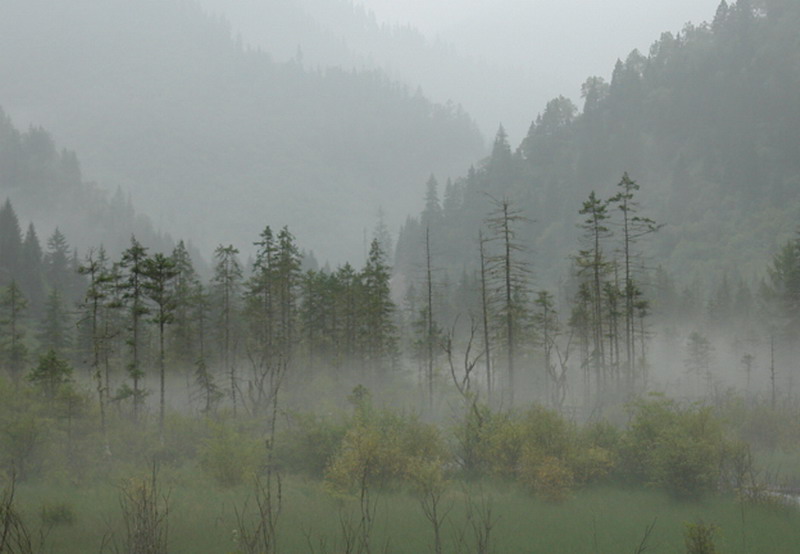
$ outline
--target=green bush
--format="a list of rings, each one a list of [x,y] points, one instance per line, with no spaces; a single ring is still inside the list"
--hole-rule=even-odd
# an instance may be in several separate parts
[[[199,452],[200,464],[202,469],[221,486],[230,487],[238,485],[253,478],[261,471],[265,458],[265,445],[260,441],[223,423],[216,423],[211,427],[211,436],[202,442]]]
[[[71,526],[75,524],[76,520],[76,516],[72,505],[62,502],[50,504],[50,503],[42,505],[40,514],[41,520],[44,527]]]
[[[694,407],[681,408],[673,401],[660,397],[652,397],[631,404],[631,422],[623,437],[621,447],[622,469],[636,480],[661,487],[680,497],[697,496],[715,489],[720,481],[725,454],[729,450],[727,441],[724,437],[721,424],[708,408]]]
[[[277,449],[277,460],[280,466],[293,472],[304,473],[316,477],[322,477],[326,469],[331,463],[346,433],[346,425],[342,422],[335,419],[322,417],[311,414],[294,414],[291,419],[288,429],[283,430],[276,441]]]
[[[326,480],[333,490],[340,492],[355,491],[365,486],[384,487],[396,482],[415,481],[420,467],[431,463],[438,464],[446,457],[446,451],[438,429],[434,426],[422,422],[414,416],[404,416],[389,412],[370,412],[370,417],[357,416],[347,430],[335,455],[325,473]]]

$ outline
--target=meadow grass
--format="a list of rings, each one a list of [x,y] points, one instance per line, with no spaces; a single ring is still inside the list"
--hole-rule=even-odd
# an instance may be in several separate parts
[[[718,526],[717,545],[723,553],[797,553],[800,542],[800,509],[793,506],[765,505],[743,505],[733,497],[711,496],[699,501],[679,501],[660,491],[608,486],[577,491],[572,497],[558,504],[544,502],[508,483],[452,483],[441,504],[447,512],[443,535],[445,552],[474,552],[474,534],[468,518],[468,502],[473,505],[473,516],[481,505],[490,507],[492,552],[529,553],[607,553],[634,552],[649,524],[655,523],[646,552],[683,552],[684,523],[700,521]],[[236,553],[237,511],[241,513],[247,501],[253,506],[253,490],[249,487],[219,488],[194,469],[163,471],[160,476],[162,491],[169,496],[169,552],[193,554]],[[74,512],[75,523],[52,526],[46,541],[46,552],[85,554],[100,551],[104,538],[110,546],[112,535],[121,545],[120,492],[126,480],[110,478],[105,481],[81,486],[69,483],[20,483],[17,500],[26,522],[37,535],[42,527],[41,506],[64,505]],[[279,543],[282,552],[311,552],[310,543],[318,553],[323,543],[329,552],[336,552],[341,520],[358,522],[357,500],[330,496],[319,481],[287,476],[283,484],[283,508],[279,522]],[[376,493],[375,521],[371,541],[377,552],[385,545],[390,553],[432,553],[432,531],[413,493],[397,490]]]

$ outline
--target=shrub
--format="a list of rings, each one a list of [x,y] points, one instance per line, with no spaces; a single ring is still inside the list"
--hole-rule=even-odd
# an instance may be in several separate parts
[[[264,445],[259,441],[224,424],[214,424],[211,429],[211,436],[204,440],[200,448],[200,462],[202,469],[220,485],[227,487],[235,486],[255,477],[261,468],[265,458]]]
[[[632,420],[623,438],[621,450],[623,468],[635,479],[662,487],[678,496],[685,497],[696,496],[714,489],[719,482],[725,454],[729,450],[719,421],[714,417],[709,409],[696,407],[681,408],[672,401],[661,397],[656,397],[634,403],[631,407]]]
[[[717,530],[716,526],[700,521],[696,523],[685,523],[686,528],[684,534],[685,545],[687,554],[716,554],[718,551],[714,543],[713,537]]]
[[[289,428],[281,433],[280,437],[276,440],[277,448],[277,460],[282,467],[289,468],[293,471],[302,472],[317,477],[322,477],[326,469],[331,463],[344,438],[346,431],[346,425],[331,418],[320,417],[312,414],[299,414],[293,416]]]
[[[71,526],[75,524],[76,518],[72,505],[61,502],[60,503],[44,504],[41,509],[40,515],[42,523],[44,527]]]

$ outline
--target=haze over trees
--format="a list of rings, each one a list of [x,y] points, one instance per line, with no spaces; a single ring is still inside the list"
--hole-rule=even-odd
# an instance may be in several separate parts
[[[180,513],[181,545],[246,552],[311,551],[371,552],[403,536],[415,551],[518,551],[532,529],[553,551],[646,550],[656,523],[636,520],[638,537],[617,527],[632,516],[602,499],[627,494],[638,514],[668,513],[664,541],[679,549],[686,505],[712,515],[714,524],[692,523],[684,531],[687,551],[713,547],[716,520],[730,530],[721,540],[729,551],[762,551],[775,540],[796,545],[796,526],[774,533],[771,526],[798,516],[782,502],[799,484],[797,360],[800,355],[800,256],[797,94],[774,83],[798,78],[796,66],[779,64],[797,43],[800,7],[778,0],[756,4],[721,2],[713,22],[662,36],[646,57],[635,52],[616,64],[612,80],[586,79],[582,112],[563,96],[549,102],[516,150],[501,125],[488,154],[453,180],[410,167],[413,156],[466,155],[476,137],[468,117],[427,103],[379,77],[307,70],[236,46],[219,22],[201,15],[193,4],[148,4],[141,25],[167,5],[193,30],[200,21],[228,58],[211,63],[253,63],[251,79],[273,70],[274,80],[241,94],[229,112],[206,115],[223,123],[213,143],[229,139],[242,105],[264,102],[283,131],[319,96],[321,112],[339,104],[325,97],[333,83],[365,94],[326,120],[353,124],[323,158],[302,132],[287,134],[276,158],[264,157],[264,167],[336,176],[397,171],[396,182],[416,182],[405,201],[423,206],[418,216],[409,215],[395,244],[382,215],[372,234],[327,236],[339,251],[358,251],[349,261],[319,264],[339,255],[310,246],[246,195],[260,225],[236,241],[208,226],[215,246],[199,249],[156,232],[120,195],[108,202],[99,186],[84,182],[77,154],[58,150],[47,132],[34,126],[24,133],[0,116],[0,184],[7,197],[0,206],[0,431],[0,552],[9,540],[28,553],[32,527],[85,551],[100,501],[87,507],[75,491],[89,488],[107,501],[111,483],[122,479],[119,519],[109,520],[100,548],[133,551],[136,540],[166,551],[167,518]],[[216,200],[239,190],[236,174],[264,152],[262,143],[243,153],[232,143],[205,159],[226,158],[230,181],[213,193],[197,183],[193,201],[235,219],[249,217]],[[159,491],[157,465],[181,492],[176,511]],[[437,132],[403,150],[386,136],[421,136],[431,124]],[[198,155],[191,143],[174,142],[158,158],[169,166],[177,149]],[[34,506],[36,487],[71,500]],[[293,192],[336,212],[331,196]],[[547,533],[580,508],[568,522],[573,532]],[[597,511],[617,514],[596,531]],[[778,462],[789,469],[779,481],[771,471]],[[391,110],[414,106],[404,119]],[[27,513],[41,513],[41,525],[32,523]],[[306,220],[287,209],[284,218]],[[383,113],[360,113],[368,105]]]
[[[209,250],[219,241],[245,246],[267,219],[279,226],[290,224],[312,249],[324,250],[331,260],[354,259],[361,251],[362,228],[371,226],[379,207],[391,208],[394,222],[416,207],[406,187],[432,173],[452,173],[482,154],[483,140],[468,115],[456,105],[435,104],[376,70],[305,67],[300,60],[276,63],[267,53],[238,44],[225,21],[204,14],[195,3],[175,1],[142,3],[81,1],[67,6],[53,0],[17,1],[6,3],[0,26],[0,48],[9,53],[0,63],[1,73],[18,77],[0,81],[0,103],[16,119],[44,126],[83,154],[83,165],[105,186],[121,186],[155,222]]]

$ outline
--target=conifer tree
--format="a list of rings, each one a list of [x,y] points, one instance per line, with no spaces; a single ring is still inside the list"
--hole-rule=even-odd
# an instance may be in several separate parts
[[[165,356],[165,327],[173,322],[176,308],[176,299],[174,293],[174,282],[179,273],[174,259],[157,252],[151,257],[146,258],[143,265],[144,287],[145,294],[154,305],[152,322],[157,325],[159,350],[158,355],[159,379],[159,432],[163,435],[163,431],[165,411],[165,375],[166,371]]]
[[[27,301],[13,279],[0,296],[0,309],[2,309],[2,316],[0,320],[3,330],[3,339],[0,345],[4,365],[9,372],[13,381],[17,382],[23,370],[28,354],[28,349],[24,342],[24,318],[27,305]]]
[[[505,348],[505,359],[507,370],[507,378],[506,389],[509,395],[509,401],[513,405],[515,388],[515,366],[521,340],[530,316],[528,297],[531,272],[530,264],[526,258],[526,249],[517,237],[520,225],[529,221],[508,199],[494,200],[494,209],[486,221],[490,231],[489,241],[495,244],[494,252],[488,257],[488,270],[494,301],[496,306],[495,313],[499,321],[498,334]]]
[[[40,323],[38,338],[43,350],[52,350],[58,355],[62,357],[66,355],[73,343],[70,331],[72,327],[70,314],[66,310],[63,297],[58,288],[52,288],[49,293],[45,304],[43,317]]]
[[[120,267],[122,271],[122,299],[127,312],[129,358],[127,365],[127,372],[133,383],[133,389],[122,389],[120,397],[132,396],[133,402],[133,417],[137,421],[146,393],[141,387],[141,379],[145,376],[142,367],[142,358],[144,353],[143,332],[144,317],[150,312],[146,302],[145,276],[147,255],[146,249],[132,235],[130,247],[124,251],[121,258]]]
[[[98,397],[102,431],[107,445],[106,409],[107,405],[108,374],[103,375],[103,360],[108,358],[109,342],[111,338],[108,332],[110,325],[104,316],[111,293],[112,281],[104,248],[100,246],[99,250],[90,249],[78,271],[89,279],[85,297],[81,305],[82,313],[81,326],[87,328],[91,345],[90,364],[92,376]]]
[[[637,374],[636,362],[635,335],[636,303],[640,301],[641,289],[634,277],[635,263],[640,254],[634,249],[637,242],[645,236],[655,232],[661,227],[651,219],[638,215],[639,205],[635,198],[635,192],[641,188],[625,171],[618,185],[620,191],[609,200],[622,213],[622,260],[624,271],[624,280],[623,287],[624,307],[623,312],[625,328],[624,341],[626,350],[625,371],[629,387],[632,387]]]
[[[21,231],[16,213],[9,199],[8,198],[0,209],[0,286],[7,286],[18,277],[17,273],[19,265],[22,248],[22,240]]]
[[[582,292],[589,292],[588,300],[591,307],[590,312],[591,316],[590,323],[592,342],[590,355],[591,363],[599,383],[604,383],[607,376],[607,363],[604,340],[606,328],[604,319],[603,285],[605,276],[609,268],[609,263],[604,254],[603,247],[603,242],[610,234],[608,223],[607,203],[598,198],[593,190],[578,213],[587,217],[580,226],[584,232],[583,237],[586,247],[580,250],[576,261],[578,268],[579,275],[587,278],[588,287]]]
[[[374,371],[385,370],[388,364],[395,360],[397,347],[396,328],[394,321],[395,305],[391,299],[390,288],[390,268],[386,261],[386,256],[378,239],[373,239],[366,264],[361,273],[361,330],[360,334],[363,342],[364,362]]]
[[[70,260],[70,248],[66,238],[57,227],[47,241],[47,250],[43,258],[46,279],[49,287],[59,289],[62,294],[67,294],[70,288],[71,267]]]
[[[225,246],[219,245],[215,251],[214,257],[215,261],[212,289],[218,326],[219,340],[221,348],[221,356],[224,370],[229,380],[230,392],[234,418],[237,414],[238,404],[238,387],[236,366],[237,332],[237,319],[240,311],[239,302],[239,296],[242,283],[243,273],[238,257],[239,250],[231,245]]]
[[[44,281],[42,261],[43,255],[42,251],[34,225],[30,222],[22,244],[19,271],[20,284],[26,297],[30,300],[31,311],[34,316],[40,315],[44,299]]]
[[[192,259],[182,239],[173,250],[171,258],[174,263],[176,272],[173,291],[175,306],[174,310],[170,345],[175,361],[186,366],[192,365],[197,361],[196,330],[196,322],[192,316],[193,305],[198,282],[198,277],[193,265]]]

